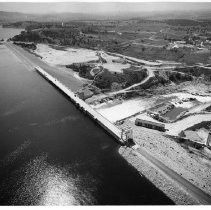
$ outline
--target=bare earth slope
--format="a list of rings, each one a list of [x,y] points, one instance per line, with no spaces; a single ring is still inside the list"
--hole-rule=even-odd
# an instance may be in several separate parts
[[[192,153],[188,153],[188,151],[180,146],[179,144],[168,138],[162,135],[160,132],[140,127],[135,126],[133,122],[127,121],[122,126],[127,125],[133,127],[133,135],[134,139],[140,146],[144,150],[148,152],[171,169],[193,184],[207,193],[211,195],[211,179],[210,181],[211,173],[211,169],[209,161],[206,162],[206,160],[198,155]],[[130,161],[130,157],[126,155],[125,158]]]

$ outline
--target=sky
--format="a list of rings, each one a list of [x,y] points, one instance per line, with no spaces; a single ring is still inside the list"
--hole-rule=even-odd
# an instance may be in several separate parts
[[[20,3],[16,2],[0,2],[0,11],[18,12],[29,13],[61,13],[66,12],[99,14],[100,13],[106,14],[107,13],[128,13],[136,12],[168,11],[179,11],[188,10],[186,11],[195,10],[211,10],[211,2],[207,3],[195,2],[197,3],[189,2],[168,2],[164,3],[160,2],[99,2],[101,3],[95,2],[55,2],[51,3],[47,2],[24,2]]]

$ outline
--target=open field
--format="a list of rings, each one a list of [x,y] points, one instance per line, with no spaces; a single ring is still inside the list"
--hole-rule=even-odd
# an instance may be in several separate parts
[[[37,44],[37,49],[33,52],[35,53],[40,56],[41,56],[43,60],[51,65],[57,66],[61,66],[70,65],[74,63],[97,62],[99,58],[97,55],[97,51],[79,48],[65,48],[64,50],[58,49],[53,48],[47,45],[41,44]],[[113,72],[122,72],[122,69],[130,68],[130,64],[124,64],[116,62],[114,64],[113,60],[118,60],[118,57],[107,55],[109,54],[103,53],[102,52],[102,56],[106,61],[106,63],[102,63],[101,66]]]
[[[96,52],[92,51],[93,50],[81,49],[77,49],[71,48],[64,50],[57,50],[50,47],[48,45],[38,44],[35,53],[41,56],[44,61],[52,65],[66,65],[74,63],[92,61],[92,60],[96,60],[99,58],[96,56]]]

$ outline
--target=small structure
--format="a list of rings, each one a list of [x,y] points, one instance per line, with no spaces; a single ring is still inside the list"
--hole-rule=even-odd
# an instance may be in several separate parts
[[[209,133],[207,139],[206,146],[210,147],[211,145],[211,133]]]
[[[178,49],[180,47],[176,44],[175,44],[170,48],[173,49]]]
[[[125,128],[124,126],[121,130],[121,137],[122,141],[126,143],[132,141],[133,141],[133,132],[131,127],[127,126]]]
[[[77,95],[80,99],[85,100],[85,95],[83,91],[79,91],[81,92],[77,92]]]
[[[77,92],[77,95],[80,99],[85,100],[88,98],[91,98],[89,97],[93,96],[94,93],[90,90],[86,88],[82,89]]]
[[[180,41],[175,41],[176,44],[185,44],[187,42],[182,40]]]
[[[165,130],[165,124],[155,122],[144,120],[137,118],[136,117],[135,124],[135,125],[144,127],[157,130],[162,131],[164,132]]]

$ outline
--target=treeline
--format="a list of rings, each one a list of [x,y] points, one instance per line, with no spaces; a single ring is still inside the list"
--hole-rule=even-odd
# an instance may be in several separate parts
[[[211,70],[209,69],[197,66],[193,67],[189,67],[179,68],[175,68],[175,71],[182,72],[198,78],[198,77],[202,77],[206,80],[211,81]]]
[[[188,74],[181,74],[180,72],[162,71],[156,71],[158,72],[154,72],[155,76],[151,78],[145,83],[140,87],[143,89],[155,89],[159,86],[161,85],[164,86],[170,84],[172,82],[179,84],[186,81],[192,81],[193,79],[192,75]]]
[[[42,43],[55,44],[54,40],[51,39],[53,38],[43,36],[39,33],[38,32],[28,31],[22,31],[21,34],[17,35],[12,38],[12,41],[19,42],[27,42]]]
[[[4,28],[26,28],[23,26],[23,22],[16,22],[14,23],[6,23],[1,26]]]
[[[168,25],[177,26],[203,26],[201,27],[210,26],[211,24],[211,22],[209,21],[200,21],[188,19],[168,19],[163,22],[167,23]]]
[[[83,33],[92,34],[103,33],[107,32],[106,30],[107,26],[105,25],[101,25],[94,23],[78,21],[73,21],[65,22],[59,21],[61,22],[45,22],[27,21],[20,21],[18,22],[3,24],[3,27],[23,28],[27,31],[29,31],[39,29],[44,29],[59,28],[63,28],[76,29],[83,32]]]
[[[36,44],[32,43],[26,43],[18,42],[14,42],[14,44],[18,45],[24,48],[35,50],[36,50]]]
[[[70,65],[66,65],[66,68],[70,68],[74,71],[78,72],[80,77],[82,77],[88,79],[94,79],[93,84],[97,87],[101,89],[106,89],[108,90],[116,88],[120,89],[129,87],[130,86],[136,83],[140,82],[147,77],[147,73],[146,69],[145,69],[138,71],[134,71],[130,69],[125,69],[124,68],[123,73],[112,72],[102,67],[101,68],[103,71],[98,74],[95,78],[90,74],[91,69],[94,68],[94,65],[89,63],[74,63]]]
[[[70,68],[74,71],[79,73],[79,76],[87,79],[93,79],[93,77],[90,73],[91,69],[95,66],[93,64],[83,63],[72,63],[74,64],[66,65],[66,68]]]
[[[104,71],[96,76],[94,83],[94,85],[101,89],[110,89],[115,86],[117,86],[120,88],[118,89],[125,88],[126,88],[136,83],[138,83],[140,82],[147,77],[147,72],[144,68],[142,71],[134,71],[136,72],[129,70],[123,70],[123,73],[113,73],[106,69],[104,69]]]
[[[18,22],[3,24],[3,27],[18,28],[23,28],[27,31],[28,31],[40,28],[47,28],[45,27],[49,28],[53,26],[58,26],[61,24],[55,23],[42,22],[30,21],[18,21]]]
[[[87,35],[75,28],[60,28],[54,27],[56,28],[48,28],[36,30],[30,30],[24,31],[19,35],[14,36],[12,39],[13,41],[32,42],[39,43],[56,44],[64,46],[69,46],[86,48],[93,49],[102,49],[107,50],[113,52],[121,52],[121,45],[119,41],[111,39],[112,40],[107,40],[99,39],[98,37]]]

